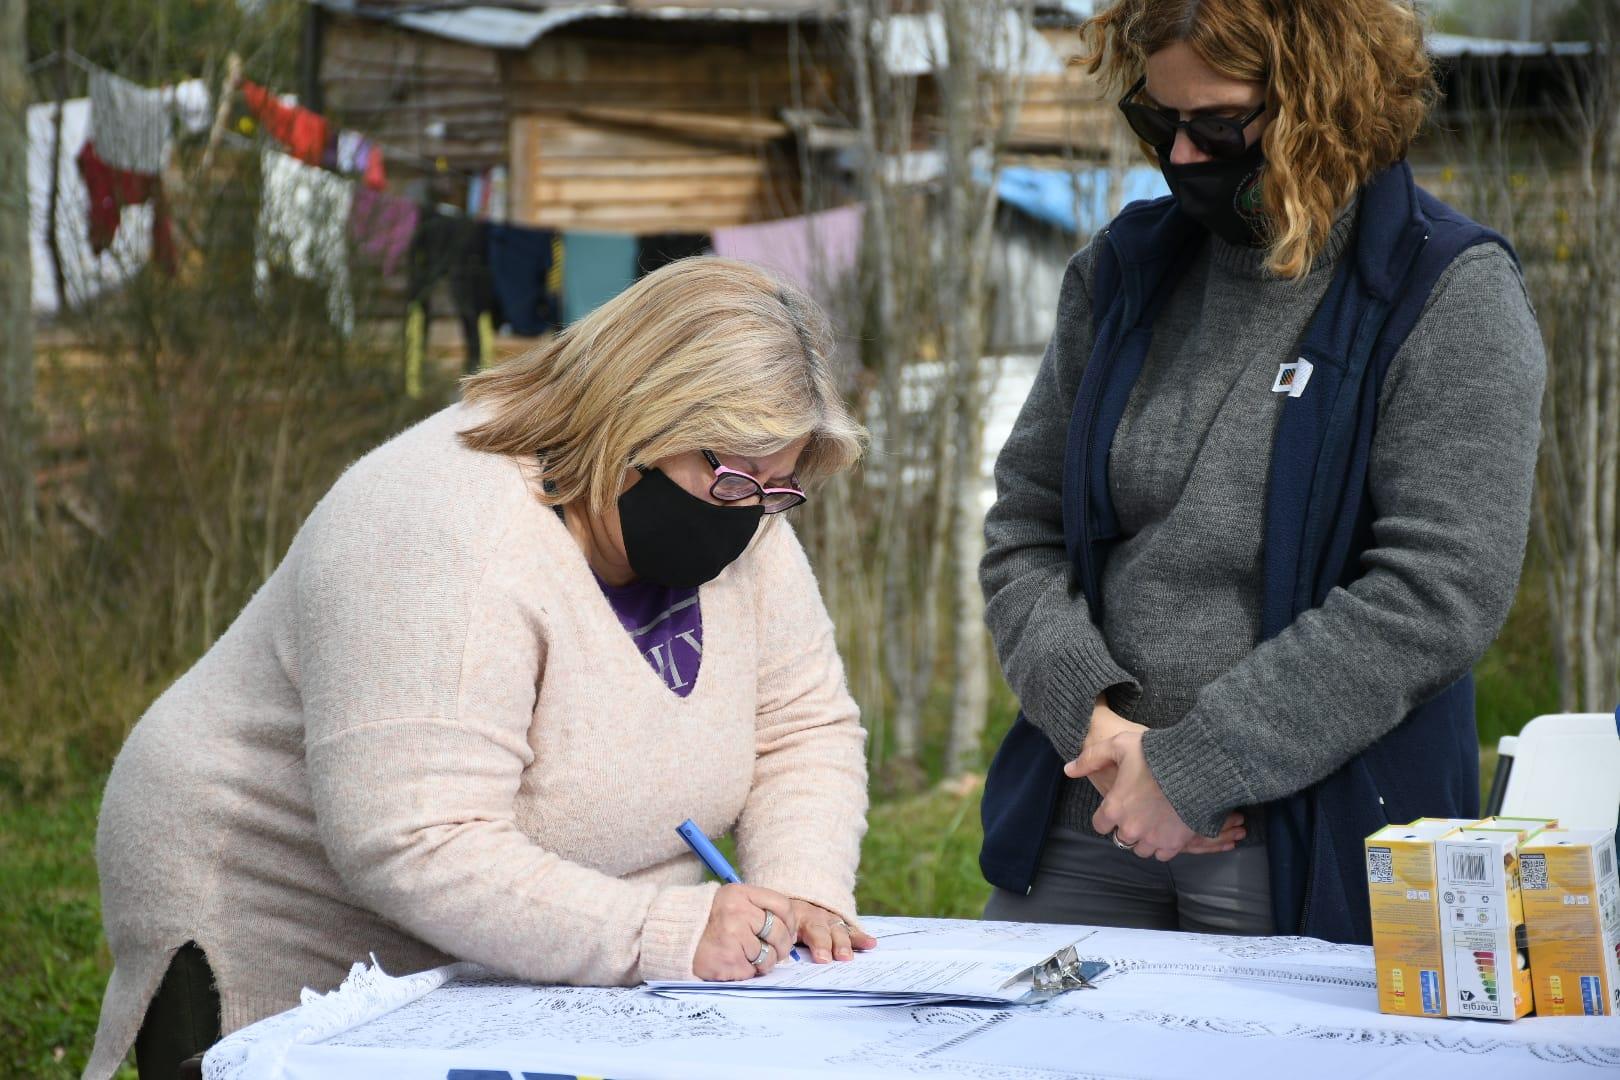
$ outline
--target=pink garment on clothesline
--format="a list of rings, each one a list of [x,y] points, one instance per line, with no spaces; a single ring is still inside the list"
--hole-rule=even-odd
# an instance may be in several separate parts
[[[362,252],[378,261],[385,276],[392,275],[407,252],[417,227],[419,216],[418,206],[409,199],[376,191],[363,185],[356,185],[350,215],[350,234]]]
[[[864,208],[858,204],[813,214],[770,222],[718,229],[713,232],[712,245],[717,256],[743,259],[774,270],[812,295],[824,298],[839,280],[854,270],[859,250]]]

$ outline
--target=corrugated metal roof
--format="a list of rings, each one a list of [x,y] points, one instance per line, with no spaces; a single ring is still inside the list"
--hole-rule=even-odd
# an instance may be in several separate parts
[[[1591,54],[1593,48],[1591,42],[1533,42],[1475,37],[1436,33],[1427,36],[1426,41],[1430,53],[1435,56],[1448,59],[1465,56],[1492,57],[1510,56],[1527,58],[1583,56]]]
[[[499,49],[525,49],[549,31],[581,19],[620,15],[624,10],[612,5],[587,5],[539,11],[522,11],[492,7],[470,7],[454,10],[400,13],[386,20],[411,29],[467,44]]]
[[[386,22],[467,44],[494,49],[524,50],[545,34],[576,21],[593,18],[738,22],[782,22],[826,14],[825,3],[808,3],[795,7],[758,7],[726,6],[704,7],[670,5],[629,7],[611,3],[558,4],[541,9],[504,7],[488,5],[403,7],[393,10],[359,6],[354,0],[311,0],[326,10]]]

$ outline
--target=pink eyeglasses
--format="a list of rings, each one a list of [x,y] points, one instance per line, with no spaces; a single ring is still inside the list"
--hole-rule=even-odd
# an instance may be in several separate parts
[[[714,472],[716,477],[710,489],[711,496],[722,502],[737,502],[757,497],[765,514],[776,514],[802,504],[807,500],[807,495],[797,487],[768,487],[750,474],[724,466],[713,452],[704,448],[702,453]]]

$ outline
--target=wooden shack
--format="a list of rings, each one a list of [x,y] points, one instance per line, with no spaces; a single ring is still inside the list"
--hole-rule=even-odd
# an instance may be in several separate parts
[[[789,108],[816,108],[833,89],[830,69],[811,61],[824,12],[818,3],[757,0],[727,4],[578,4],[442,7],[427,12],[399,3],[316,0],[308,40],[314,76],[309,91],[327,113],[455,179],[501,166],[508,170],[508,214],[512,221],[540,226],[626,232],[697,231],[790,215],[798,211],[799,160],[780,115]]]
[[[394,0],[312,0],[306,40],[306,99],[336,119],[404,152],[400,168],[439,173],[447,187],[501,165],[507,170],[509,219],[525,225],[628,233],[689,232],[790,216],[801,211],[804,166],[839,141],[824,121],[850,115],[837,0],[624,0],[618,3],[547,3],[542,0],[490,0],[485,4],[422,5]],[[1050,65],[1029,77],[1013,146],[1026,153],[1095,159],[1105,152],[1109,118],[1077,69]],[[1061,17],[1048,15],[1041,32],[1060,58],[1073,51]],[[926,109],[932,73],[921,70],[918,102]]]

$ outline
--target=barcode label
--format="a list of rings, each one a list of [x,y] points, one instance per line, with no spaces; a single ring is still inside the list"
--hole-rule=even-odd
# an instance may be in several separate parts
[[[1520,863],[1521,885],[1525,890],[1545,890],[1549,888],[1545,855],[1527,854],[1521,857]]]
[[[1468,884],[1490,884],[1491,880],[1489,869],[1490,865],[1488,852],[1477,852],[1453,851],[1450,855],[1450,878],[1453,882]]]
[[[1368,847],[1368,872],[1369,882],[1374,884],[1394,882],[1392,853],[1391,849],[1380,847]]]
[[[1598,851],[1599,877],[1606,878],[1615,876],[1615,852],[1613,847],[1605,846]]]

